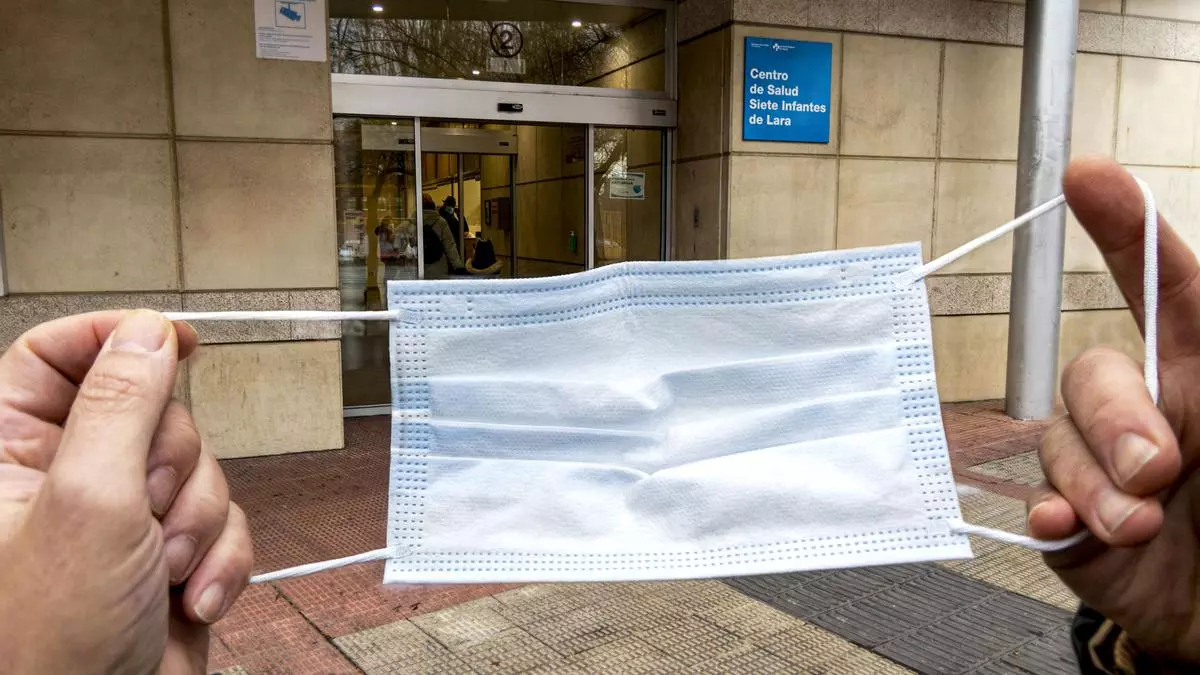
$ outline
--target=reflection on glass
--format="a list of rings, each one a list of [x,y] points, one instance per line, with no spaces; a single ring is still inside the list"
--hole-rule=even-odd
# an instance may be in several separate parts
[[[598,87],[663,91],[665,83],[665,12],[623,5],[600,5],[537,0],[515,0],[504,2],[479,2],[475,0],[434,0],[419,3],[394,1],[382,3],[383,11],[372,11],[367,3],[332,0],[330,8],[330,53],[333,72]]]
[[[663,136],[662,131],[596,127],[595,132],[594,161],[595,169],[595,265],[600,266],[622,261],[662,259],[662,180]]]
[[[512,277],[514,273],[513,224],[513,167],[519,158],[511,155],[479,155],[478,196],[474,196],[471,189],[464,190],[465,196],[464,205],[471,234],[466,247],[469,266],[473,272],[490,276]]]
[[[354,311],[387,309],[386,281],[417,278],[417,261],[415,163],[412,147],[413,129],[412,120],[377,120],[354,118],[335,118],[335,159],[339,262],[339,279],[342,309]],[[343,376],[343,397],[345,406],[382,405],[390,402],[387,322],[344,322],[342,344]]]
[[[547,126],[519,125],[517,129],[519,155],[516,163],[515,196],[516,202],[514,232],[517,253],[516,277],[541,277],[584,271],[586,263],[586,188],[585,184],[587,127],[579,125]]]

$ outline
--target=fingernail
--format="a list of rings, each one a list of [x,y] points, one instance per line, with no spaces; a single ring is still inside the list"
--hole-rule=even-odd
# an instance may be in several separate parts
[[[147,490],[153,514],[160,516],[166,512],[171,498],[175,490],[177,475],[174,469],[170,467],[159,467],[152,471],[147,480]]]
[[[1100,498],[1097,508],[1097,516],[1110,535],[1115,533],[1131,515],[1137,511],[1142,505],[1141,501],[1114,490],[1110,490]]]
[[[1027,524],[1031,522],[1035,519],[1035,514],[1041,509],[1045,506],[1045,502],[1040,502],[1033,505],[1029,510],[1027,514]]]
[[[1142,436],[1132,433],[1126,433],[1118,438],[1115,449],[1114,466],[1122,484],[1126,484],[1133,480],[1147,463],[1151,461],[1159,453],[1159,448],[1154,444]]]
[[[190,566],[196,547],[196,542],[191,536],[179,535],[168,541],[165,546],[164,555],[168,566],[170,581],[174,583],[180,582]]]
[[[221,617],[224,608],[225,594],[223,589],[219,583],[213,583],[204,589],[192,609],[198,618],[205,623],[213,623]]]
[[[112,336],[111,347],[114,351],[137,352],[156,352],[164,346],[170,328],[168,323],[161,314],[148,310],[137,310],[128,314],[118,325]]]

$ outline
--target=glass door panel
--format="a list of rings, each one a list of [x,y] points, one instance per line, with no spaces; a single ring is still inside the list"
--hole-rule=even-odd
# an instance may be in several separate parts
[[[498,274],[503,277],[513,277],[515,268],[513,183],[515,174],[516,155],[479,155],[479,216],[472,218],[474,204],[470,190],[466,190],[464,205],[468,220],[468,226],[476,241],[471,244],[472,267],[487,269],[499,264]],[[476,255],[479,241],[489,241],[492,247],[494,260]]]
[[[600,266],[625,261],[663,259],[662,236],[664,231],[663,212],[663,179],[664,131],[598,127],[595,131],[594,161],[595,211],[595,265]]]
[[[585,189],[587,127],[583,125],[546,126],[520,125],[517,130],[519,152],[516,163],[515,195],[516,205],[515,213],[516,277],[552,276],[582,271],[586,264],[586,214]]]
[[[386,282],[390,279],[417,279],[415,207],[419,204],[416,190],[412,119],[338,118],[334,120],[338,258],[341,309],[351,311],[387,309]],[[346,407],[390,405],[390,395],[387,322],[349,321],[342,325],[343,401]]]
[[[461,153],[439,152],[422,152],[422,197],[424,225],[422,235],[425,254],[424,279],[447,279],[451,272],[464,266],[463,250],[464,238],[460,205],[462,201],[462,157]]]

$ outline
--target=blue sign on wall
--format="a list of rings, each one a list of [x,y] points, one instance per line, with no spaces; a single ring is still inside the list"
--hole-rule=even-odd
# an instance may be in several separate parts
[[[745,41],[745,70],[743,100],[743,140],[754,141],[828,143],[830,132],[832,57],[832,43],[810,42],[747,37]]]

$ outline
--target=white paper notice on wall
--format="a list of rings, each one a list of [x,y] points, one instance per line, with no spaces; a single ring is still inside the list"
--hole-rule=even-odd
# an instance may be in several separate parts
[[[622,174],[614,174],[609,177],[609,197],[612,199],[645,200],[645,172],[627,172]]]
[[[256,46],[257,58],[268,59],[311,61],[323,62],[327,59],[326,17],[325,0],[255,0]]]

